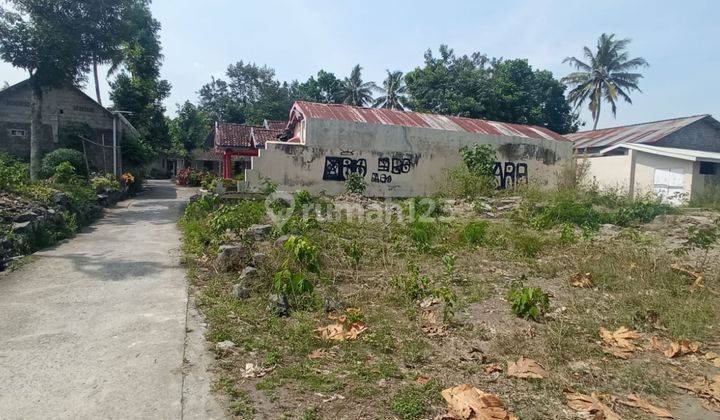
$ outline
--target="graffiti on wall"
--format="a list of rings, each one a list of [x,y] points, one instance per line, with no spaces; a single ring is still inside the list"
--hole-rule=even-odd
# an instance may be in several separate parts
[[[388,157],[382,156],[377,158],[377,163],[376,170],[371,172],[370,181],[374,183],[388,184],[393,182],[393,177],[409,173],[418,163],[420,155],[408,154],[397,154]],[[369,173],[368,168],[368,161],[364,158],[355,158],[344,156],[326,156],[323,176],[323,180],[330,181],[346,181],[351,174],[356,173],[363,177]]]
[[[527,184],[528,182],[528,167],[527,163],[517,162],[495,162],[493,170],[493,173],[496,179],[498,190],[502,190],[507,188],[511,188],[522,183]]]

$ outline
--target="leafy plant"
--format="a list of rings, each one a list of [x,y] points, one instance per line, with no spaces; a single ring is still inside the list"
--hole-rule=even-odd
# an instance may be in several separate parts
[[[510,302],[512,312],[517,316],[526,319],[537,321],[549,310],[550,299],[549,294],[538,288],[525,287],[522,281],[518,281],[513,283],[508,294],[508,301]]]
[[[699,227],[695,226],[690,226],[688,229],[688,238],[684,245],[684,249],[687,251],[694,249],[702,250],[704,253],[698,269],[702,271],[706,263],[709,252],[717,243],[720,238],[720,219],[717,219],[714,223],[708,226]]]
[[[317,248],[304,238],[296,236],[292,236],[284,243],[283,248],[287,255],[279,270],[274,277],[274,287],[277,293],[281,293],[288,297],[291,306],[297,306],[299,298],[314,291],[313,283],[307,278],[307,273],[320,274],[320,263],[317,254]]]
[[[287,296],[298,296],[312,292],[314,288],[312,283],[310,282],[302,271],[293,272],[288,268],[284,268],[276,273],[274,277],[274,287],[276,292],[284,294]]]
[[[215,234],[220,234],[228,230],[239,232],[254,224],[261,222],[265,216],[265,210],[263,204],[259,202],[246,201],[242,201],[234,205],[222,205],[215,211],[210,219],[209,224]]]
[[[346,183],[346,188],[348,192],[358,194],[363,194],[367,187],[367,185],[363,176],[357,173],[351,173],[348,177]]]
[[[5,154],[0,154],[0,190],[14,192],[20,191],[29,181],[29,165],[20,162],[15,158]]]
[[[65,162],[70,164],[73,169],[73,173],[83,176],[87,175],[84,156],[81,152],[71,149],[66,149],[62,148],[53,151],[45,155],[42,160],[41,171],[42,177],[47,178],[55,174],[57,166]]]
[[[403,420],[411,420],[423,418],[429,411],[433,403],[438,400],[441,388],[440,383],[434,379],[423,385],[414,384],[408,385],[398,390],[391,400],[391,408],[393,412]]]
[[[444,323],[450,323],[454,317],[456,308],[458,303],[458,297],[452,288],[446,285],[437,288],[433,290],[433,296],[441,300],[443,304],[442,314]]]
[[[302,266],[309,271],[317,274],[320,270],[320,264],[317,253],[317,248],[304,238],[296,236],[290,236],[283,246],[286,251],[288,251],[296,263]]]
[[[118,191],[120,188],[120,184],[110,173],[103,175],[94,177],[90,179],[90,183],[93,189],[99,194],[103,193],[107,191]]]
[[[420,250],[425,251],[430,249],[433,240],[437,233],[438,228],[436,222],[432,221],[425,221],[417,219],[408,224],[408,233],[412,241]]]
[[[396,276],[392,278],[392,284],[404,297],[410,301],[420,300],[431,294],[430,285],[430,278],[425,275],[421,275],[419,267],[413,263],[408,263],[408,274]]]
[[[352,241],[344,247],[346,254],[350,260],[354,267],[358,267],[362,258],[364,252],[362,248],[357,241]]]
[[[482,244],[485,240],[489,224],[486,220],[476,220],[468,223],[463,230],[461,234],[461,237],[464,242],[469,245],[477,245]]]
[[[497,159],[495,151],[491,146],[484,144],[476,144],[471,147],[467,146],[460,149],[463,161],[470,172],[476,175],[492,177],[495,163]]]

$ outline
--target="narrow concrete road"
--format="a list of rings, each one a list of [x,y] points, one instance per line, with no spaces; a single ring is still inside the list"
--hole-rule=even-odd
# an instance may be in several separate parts
[[[16,272],[0,275],[0,419],[70,418],[74,419],[137,418],[167,419],[223,417],[218,404],[210,395],[210,384],[205,367],[206,362],[198,318],[189,306],[184,270],[179,264],[180,234],[175,223],[192,190],[175,188],[169,181],[150,181],[146,192],[107,211],[102,219],[71,240],[37,254],[35,260]],[[187,326],[188,319],[194,320],[197,326]]]

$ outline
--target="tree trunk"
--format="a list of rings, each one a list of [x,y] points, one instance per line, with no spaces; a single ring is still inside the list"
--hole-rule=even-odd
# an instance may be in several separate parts
[[[601,104],[602,100],[600,98],[597,103],[597,107],[596,114],[594,119],[594,123],[593,130],[596,130],[599,121],[601,108]]]
[[[41,159],[42,113],[43,93],[41,87],[34,86],[34,82],[32,88],[31,113],[30,148],[30,175],[32,180],[37,180],[40,173],[41,163]]]
[[[98,65],[96,59],[93,59],[93,71],[95,87],[97,102],[101,105],[102,105],[102,101],[101,99],[99,82],[98,73]]]

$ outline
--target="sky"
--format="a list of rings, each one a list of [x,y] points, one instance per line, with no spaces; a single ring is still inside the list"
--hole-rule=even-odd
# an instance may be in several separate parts
[[[459,55],[478,51],[492,57],[527,58],[534,68],[551,70],[558,79],[573,70],[561,61],[568,56],[581,56],[583,46],[594,46],[599,35],[604,32],[632,39],[630,55],[643,57],[650,63],[639,85],[643,92],[632,94],[633,104],[620,104],[616,118],[606,111],[601,118],[599,128],[700,114],[712,114],[720,118],[720,10],[713,0],[655,1],[508,0],[504,1],[469,0],[415,1],[273,0],[153,0],[152,12],[162,25],[161,35],[164,55],[162,74],[173,86],[172,93],[165,103],[171,116],[178,105],[187,100],[197,103],[197,90],[214,77],[223,77],[227,65],[242,60],[274,68],[280,81],[305,80],[322,68],[342,78],[358,63],[362,66],[364,79],[381,82],[387,69],[407,72],[422,64],[425,51],[446,43]],[[25,77],[25,73],[0,61],[0,82],[16,83]],[[102,90],[105,104],[109,104],[107,81],[103,80]],[[589,112],[584,109],[580,116],[591,126]]]

